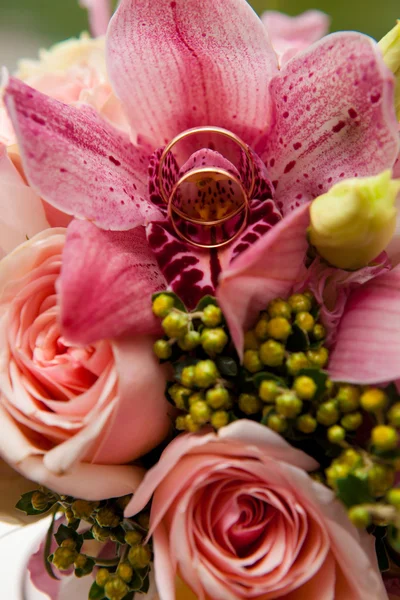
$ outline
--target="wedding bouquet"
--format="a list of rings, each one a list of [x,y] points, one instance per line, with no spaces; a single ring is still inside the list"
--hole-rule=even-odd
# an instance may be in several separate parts
[[[400,243],[397,204],[400,191],[399,135],[400,97],[400,23],[378,43],[358,32],[327,33],[328,17],[314,10],[293,19],[272,11],[258,18],[245,0],[121,0],[111,21],[107,2],[88,1],[94,38],[84,35],[41,53],[39,61],[22,61],[16,76],[4,75],[0,120],[0,249],[0,454],[15,470],[39,486],[21,497],[16,506],[29,515],[51,515],[48,535],[27,566],[36,588],[56,600],[65,581],[81,577],[91,600],[245,600],[370,600],[400,598],[400,368]]]

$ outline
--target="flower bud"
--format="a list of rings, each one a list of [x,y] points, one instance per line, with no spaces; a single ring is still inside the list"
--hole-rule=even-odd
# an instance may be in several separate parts
[[[222,313],[220,308],[214,305],[210,304],[204,308],[202,317],[202,321],[206,327],[212,328],[213,327],[217,327],[222,321]]]
[[[142,569],[146,567],[150,564],[151,558],[151,553],[149,548],[146,544],[145,546],[132,546],[129,551],[128,556],[129,563],[131,564],[134,569]]]
[[[388,503],[394,506],[398,509],[400,509],[400,488],[393,488],[388,491],[386,495],[386,499]]]
[[[363,421],[363,417],[361,413],[357,411],[357,412],[350,413],[343,416],[341,420],[341,424],[344,429],[348,431],[354,431],[358,429],[361,425]]]
[[[291,354],[288,358],[286,362],[286,367],[290,375],[295,375],[301,370],[310,366],[309,361],[306,356],[303,352],[298,352]]]
[[[295,294],[289,297],[288,303],[291,309],[295,314],[302,312],[309,312],[312,307],[312,303],[309,297],[305,294]]]
[[[183,338],[178,341],[178,344],[181,349],[185,351],[190,351],[195,349],[200,344],[201,338],[199,331],[192,330],[185,334]]]
[[[183,386],[187,388],[191,388],[195,386],[195,381],[194,383],[195,375],[195,369],[194,365],[191,365],[184,368],[183,369],[181,375],[181,382]]]
[[[294,389],[300,399],[305,400],[312,400],[317,390],[317,386],[313,379],[307,376],[301,376],[296,378],[294,382]]]
[[[156,356],[161,360],[166,360],[170,358],[172,354],[172,350],[171,346],[168,342],[168,341],[160,339],[161,340],[158,340],[154,343],[153,350]]]
[[[337,403],[333,400],[325,402],[318,407],[317,414],[317,421],[324,426],[329,427],[335,424],[338,420],[340,415],[338,410]]]
[[[107,600],[121,600],[128,594],[129,590],[127,585],[120,577],[113,575],[107,582],[104,589]]]
[[[307,357],[311,364],[319,368],[323,368],[327,363],[329,358],[329,354],[328,350],[324,347],[320,347],[319,349],[315,350],[311,350],[307,351]]]
[[[361,395],[360,402],[362,407],[365,411],[374,413],[375,412],[383,410],[386,406],[388,402],[388,399],[384,391],[378,388],[373,388],[366,391]]]
[[[393,427],[384,425],[378,425],[372,430],[371,437],[372,444],[376,447],[377,450],[384,451],[388,451],[393,450],[397,447],[399,440],[399,436],[397,432]]]
[[[255,334],[257,339],[261,342],[263,342],[267,340],[269,336],[268,325],[268,320],[264,318],[261,318],[257,323],[255,327]]]
[[[162,322],[162,326],[165,333],[168,337],[173,338],[180,338],[184,336],[187,332],[189,320],[187,313],[175,312],[171,312],[166,316]]]
[[[366,266],[386,248],[391,240],[395,231],[397,211],[395,205],[397,195],[400,190],[400,181],[391,179],[391,171],[388,170],[374,177],[349,179],[335,185],[326,193],[315,199],[311,205],[310,212],[311,225],[309,231],[310,241],[316,248],[321,256],[332,265],[342,269],[355,270]]]
[[[272,414],[272,415],[268,417],[267,424],[268,427],[277,433],[281,434],[285,432],[288,426],[286,419],[284,417],[277,414]]]
[[[218,387],[208,390],[206,394],[206,402],[212,409],[217,410],[228,406],[230,402],[230,398],[228,390],[223,387],[219,386]]]
[[[111,532],[108,528],[103,528],[97,524],[95,524],[91,529],[92,534],[94,539],[99,542],[104,542],[108,540],[110,538]]]
[[[315,322],[313,316],[308,312],[299,312],[296,316],[295,322],[301,329],[307,333],[311,333],[313,329]]]
[[[78,554],[74,562],[74,565],[76,569],[82,569],[86,566],[87,562],[87,556],[86,556],[83,554]]]
[[[344,428],[339,425],[333,425],[328,429],[327,434],[328,440],[333,444],[340,444],[344,441],[346,434],[346,432]]]
[[[305,414],[298,417],[296,421],[296,428],[300,431],[305,434],[311,434],[316,430],[317,426],[317,422],[315,418],[310,414]]]
[[[255,394],[242,393],[239,397],[239,409],[247,415],[252,415],[256,414],[262,410],[262,405],[260,400]]]
[[[61,571],[66,571],[72,566],[78,555],[77,551],[72,549],[63,547],[58,547],[54,553],[52,560],[52,562],[57,569]]]
[[[321,341],[325,339],[326,333],[325,327],[322,324],[318,323],[314,325],[312,332],[312,337],[317,341]]]
[[[198,387],[203,388],[207,388],[213,386],[217,381],[219,377],[219,373],[215,363],[211,360],[204,360],[197,363],[195,367],[195,382]]]
[[[191,433],[195,433],[199,431],[200,430],[200,426],[199,424],[195,422],[191,414],[188,414],[184,416],[185,430]]]
[[[382,52],[384,61],[387,66],[393,73],[396,79],[395,102],[395,107],[398,119],[400,121],[400,85],[399,81],[400,77],[400,21],[397,21],[396,26],[389,31],[381,40],[378,44]]]
[[[297,417],[301,413],[303,405],[302,401],[292,392],[289,391],[281,394],[277,397],[276,402],[276,409],[279,415],[291,419]]]
[[[191,394],[191,390],[185,387],[178,384],[174,384],[168,389],[168,393],[174,402],[177,408],[181,410],[186,410],[188,399]]]
[[[117,574],[124,582],[128,583],[132,580],[133,574],[133,570],[131,566],[128,562],[122,562],[124,563],[120,563],[117,569]]]
[[[155,298],[153,302],[152,307],[154,315],[160,318],[165,318],[169,313],[174,306],[174,298],[166,294],[161,294]]]
[[[203,425],[209,422],[211,415],[211,411],[208,405],[205,401],[197,401],[190,406],[190,414],[194,422],[199,425]]]
[[[371,522],[371,518],[369,513],[367,509],[361,506],[354,506],[349,509],[348,514],[349,518],[353,524],[358,528],[365,528],[369,526]]]
[[[219,354],[223,351],[225,347],[228,342],[228,337],[226,333],[223,328],[205,328],[201,335],[201,343],[203,348],[207,354],[212,355]]]
[[[222,410],[214,412],[211,418],[211,425],[212,425],[214,429],[218,430],[227,425],[228,425],[229,421],[229,416],[227,412],[225,411],[220,411]]]
[[[49,504],[49,502],[50,498],[45,494],[39,491],[35,491],[32,496],[31,501],[32,506],[35,510],[40,511],[42,511],[46,509]]]
[[[110,574],[107,568],[100,568],[97,572],[96,577],[95,579],[98,586],[100,587],[104,587],[110,577]]]
[[[262,401],[266,403],[274,403],[276,398],[279,393],[279,387],[277,382],[272,380],[263,380],[260,385],[259,390],[259,395]]]
[[[262,370],[263,366],[262,361],[261,363],[259,352],[256,350],[246,350],[244,354],[243,363],[244,367],[251,373],[255,373]]]
[[[359,408],[360,391],[357,387],[350,385],[344,385],[339,388],[336,398],[339,404],[339,407],[342,413],[347,413],[355,411]]]
[[[285,355],[285,350],[284,346],[280,343],[274,340],[269,340],[260,346],[260,357],[263,364],[270,367],[277,367],[282,365],[284,361]]]
[[[74,517],[78,519],[89,520],[94,510],[98,507],[99,503],[97,502],[91,502],[83,500],[76,500],[72,503],[71,507]]]
[[[120,521],[120,517],[112,509],[108,507],[104,507],[99,510],[96,515],[96,520],[99,525],[104,528],[113,528],[118,527]]]
[[[267,324],[267,330],[270,337],[276,340],[282,341],[286,341],[289,336],[292,332],[291,324],[286,318],[280,317],[273,317]]]
[[[289,303],[279,298],[271,301],[268,306],[268,313],[271,318],[280,317],[285,318],[289,320],[291,317],[291,308]]]
[[[379,464],[374,464],[368,471],[368,485],[370,493],[374,496],[378,497],[382,496],[387,493],[389,489],[393,486],[395,479],[395,472],[393,468],[387,465]]]

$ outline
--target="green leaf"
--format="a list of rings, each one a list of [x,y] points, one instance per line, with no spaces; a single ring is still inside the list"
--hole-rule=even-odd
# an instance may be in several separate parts
[[[111,539],[121,544],[125,544],[125,531],[122,526],[118,526],[117,528],[112,529]]]
[[[317,389],[314,398],[317,399],[326,391],[326,383],[328,379],[328,374],[320,369],[316,368],[309,367],[311,368],[304,368],[300,370],[297,376],[306,376],[310,378],[316,383]]]
[[[289,337],[286,344],[287,350],[293,352],[297,352],[304,351],[308,350],[310,345],[309,338],[306,332],[302,329],[295,323],[292,326],[293,333]]]
[[[216,298],[210,295],[207,295],[202,298],[196,307],[194,312],[199,312],[203,311],[206,306],[211,305],[218,306],[218,302],[217,302]]]
[[[367,480],[362,480],[350,473],[346,478],[337,479],[337,496],[348,508],[355,505],[375,502],[369,492]]]
[[[129,585],[134,591],[140,591],[142,587],[143,583],[143,579],[138,572],[139,571],[134,571],[134,574],[132,579]]]
[[[90,529],[86,531],[82,534],[83,539],[86,540],[93,540],[94,538],[91,529]]]
[[[163,292],[158,292],[152,295],[152,303],[158,296],[162,295],[166,295],[172,297],[174,300],[174,307],[182,311],[187,313],[188,312],[185,306],[181,300],[175,293],[168,291],[161,291]]]
[[[384,541],[380,538],[376,538],[375,544],[375,548],[378,561],[379,568],[381,572],[389,571],[390,566],[387,552]]]
[[[82,546],[83,542],[83,536],[78,534],[77,534],[75,530],[63,524],[59,526],[56,534],[54,536],[59,546],[63,543],[62,542],[68,539],[73,539],[75,542],[77,551],[79,552]]]
[[[271,380],[275,381],[280,385],[285,388],[289,387],[288,386],[287,382],[282,378],[272,373],[265,371],[261,371],[263,372],[259,372],[252,377],[254,384],[258,390],[259,386],[260,387],[262,381],[267,380]]]
[[[125,600],[133,600],[135,595],[135,592],[130,592],[122,599]]]
[[[96,582],[93,582],[89,592],[89,600],[103,600],[105,597],[104,592],[104,588],[100,587]]]
[[[17,509],[31,516],[43,514],[49,511],[56,502],[56,500],[49,502],[44,509],[40,510],[34,509],[32,505],[32,497],[34,493],[39,490],[33,490],[33,491],[23,494],[20,499],[16,505]]]
[[[222,376],[228,377],[236,377],[238,374],[238,365],[234,359],[230,357],[220,356],[216,358],[217,367]]]
[[[94,560],[90,558],[87,558],[86,565],[82,568],[76,568],[75,571],[75,576],[79,578],[89,575],[92,572],[95,565],[96,564]]]

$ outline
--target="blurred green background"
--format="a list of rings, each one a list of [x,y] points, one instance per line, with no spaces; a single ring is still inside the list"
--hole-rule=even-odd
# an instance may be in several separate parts
[[[85,11],[80,9],[76,0],[0,0],[0,63],[13,68],[18,56],[35,56],[37,48],[77,34],[87,27]],[[400,18],[400,9],[399,0],[316,0],[312,3],[306,0],[250,0],[250,4],[260,13],[267,9],[274,9],[294,15],[310,8],[317,8],[330,14],[332,18],[332,30],[348,29],[361,31],[369,34],[378,39],[395,24],[396,18]]]

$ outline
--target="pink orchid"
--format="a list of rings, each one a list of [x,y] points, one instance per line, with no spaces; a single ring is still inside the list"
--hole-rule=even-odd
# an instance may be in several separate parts
[[[111,5],[110,0],[79,0],[82,7],[87,9],[89,13],[89,20],[92,34],[96,37],[106,33],[111,14]]]
[[[221,270],[228,273],[253,261],[256,248],[260,248],[252,278],[263,280],[265,269],[272,259],[264,250],[264,241],[275,233],[264,234],[280,219],[275,205],[285,214],[321,194],[342,178],[375,174],[393,166],[398,152],[397,126],[393,104],[393,76],[385,66],[377,47],[371,39],[355,32],[331,34],[298,55],[280,69],[264,26],[245,0],[231,0],[228,13],[223,0],[186,0],[168,1],[122,0],[108,30],[107,52],[110,80],[124,108],[132,130],[131,139],[104,122],[91,108],[66,106],[11,78],[4,98],[18,138],[25,172],[31,186],[50,204],[80,219],[91,220],[91,248],[87,249],[87,223],[76,221],[67,237],[65,266],[61,277],[62,321],[65,336],[72,341],[86,343],[121,333],[122,315],[126,315],[128,301],[130,318],[124,323],[128,332],[156,330],[148,295],[168,284],[192,306],[201,295],[215,292]],[[159,193],[160,185],[156,175],[162,148],[177,135],[197,126],[222,127],[238,135],[249,148],[255,163],[256,184],[250,203],[249,225],[240,238],[223,252],[194,250],[173,234]],[[201,152],[208,167],[224,165],[245,181],[246,174],[224,157],[208,148]],[[146,226],[149,249],[145,250],[146,242],[137,245],[131,229]],[[171,162],[165,180],[175,183],[179,168]],[[192,168],[198,153],[193,151],[183,170]],[[121,231],[118,244],[112,243],[112,230]],[[159,268],[151,256],[150,247],[158,259]],[[278,276],[280,257],[274,263]]]
[[[269,34],[271,42],[278,57],[280,65],[284,64],[297,53],[305,49],[328,33],[330,22],[330,18],[323,12],[316,10],[309,10],[297,16],[292,17],[277,11],[272,10],[262,13],[261,18]]]

